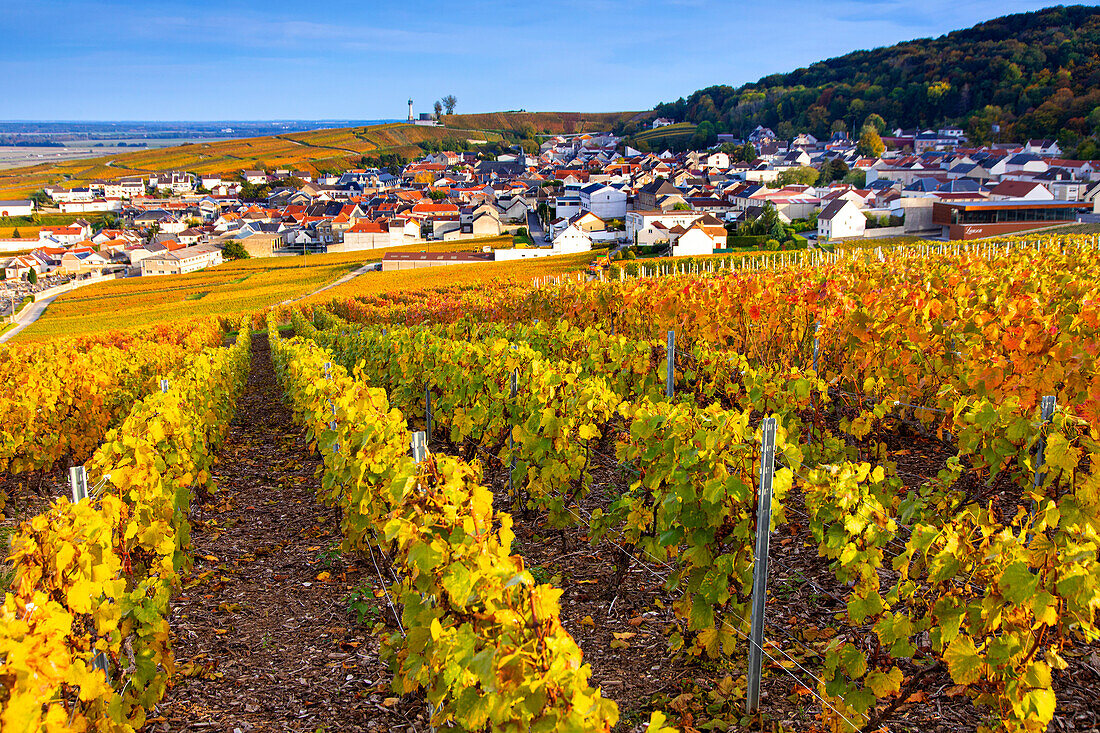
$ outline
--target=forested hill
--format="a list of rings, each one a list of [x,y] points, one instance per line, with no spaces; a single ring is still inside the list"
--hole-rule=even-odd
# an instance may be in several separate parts
[[[707,133],[747,133],[760,123],[787,139],[804,130],[820,138],[839,128],[858,133],[870,113],[884,118],[887,129],[958,125],[965,129],[973,142],[989,142],[994,124],[1002,127],[998,139],[1058,138],[1069,151],[1100,131],[1100,7],[1070,6],[1002,17],[934,39],[921,39],[867,51],[858,51],[787,73],[768,76],[739,88],[715,86],[695,92],[690,97],[656,107],[657,115],[708,125]]]

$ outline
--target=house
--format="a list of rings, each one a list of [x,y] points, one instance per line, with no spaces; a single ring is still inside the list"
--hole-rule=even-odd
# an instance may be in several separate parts
[[[635,210],[650,210],[658,208],[658,201],[661,197],[671,195],[676,195],[680,193],[678,189],[670,182],[664,179],[658,179],[636,190],[634,206]]]
[[[104,183],[103,197],[106,199],[130,199],[143,196],[146,190],[144,179],[139,176],[131,176]]]
[[[593,183],[581,188],[579,192],[580,206],[582,210],[587,211],[604,220],[625,218],[627,206],[627,194],[621,189],[601,183]]]
[[[270,179],[267,173],[261,170],[244,170],[240,173],[246,183],[254,185],[262,185],[268,183]]]
[[[146,257],[140,261],[142,276],[157,275],[177,275],[192,272],[223,263],[223,259],[221,250],[211,245],[199,245],[171,251],[164,251]]]
[[[839,239],[853,237],[863,237],[866,225],[866,218],[858,206],[848,199],[836,199],[825,208],[818,216],[818,236],[819,240]]]
[[[715,249],[725,247],[727,232],[725,228],[712,217],[709,217],[710,221],[699,220],[694,223],[678,237],[672,247],[672,257],[711,255]]]
[[[1049,165],[1037,155],[1030,153],[1019,153],[1010,157],[1005,161],[1006,173],[1042,173],[1048,170]]]
[[[0,200],[0,217],[32,216],[34,210],[34,205],[32,200]]]
[[[989,190],[989,200],[1017,200],[1040,201],[1049,201],[1054,199],[1053,195],[1043,184],[1031,181],[1013,180],[1004,180]]]
[[[749,135],[748,141],[755,146],[761,144],[775,142],[777,139],[775,132],[768,128],[758,125]]]
[[[658,117],[651,122],[651,129],[657,129],[661,127],[669,126],[674,124],[674,121],[668,118]]]
[[[181,171],[166,171],[150,175],[148,182],[149,188],[156,190],[159,189],[167,189],[175,193],[186,193],[194,190],[196,186],[196,178],[194,174]]]
[[[513,222],[525,222],[529,209],[523,198],[518,195],[510,199],[499,199],[497,203],[500,219],[504,221]]]
[[[661,241],[661,234],[667,235],[663,239],[668,240],[667,233],[671,227],[681,226],[686,228],[705,215],[701,212],[691,211],[669,211],[653,210],[651,211],[632,211],[627,213],[625,222],[626,238],[632,242],[644,244],[647,238],[657,237],[656,241]]]
[[[83,228],[76,226],[44,226],[39,231],[39,241],[50,240],[63,245],[74,244],[86,238],[86,234]]]
[[[1035,139],[1028,140],[1024,147],[1024,152],[1044,156],[1056,157],[1062,155],[1062,150],[1056,141],[1047,139]]]
[[[73,274],[84,273],[101,274],[104,267],[110,263],[107,259],[87,247],[66,252],[61,258],[60,265],[58,271],[65,274]]]
[[[552,248],[555,254],[567,254],[590,251],[592,247],[592,240],[589,234],[576,225],[571,225],[566,228],[553,239]]]
[[[23,255],[12,257],[2,264],[4,279],[21,279],[26,278],[31,270],[34,270],[37,274],[41,274],[47,270],[47,266],[40,260],[30,255]]]

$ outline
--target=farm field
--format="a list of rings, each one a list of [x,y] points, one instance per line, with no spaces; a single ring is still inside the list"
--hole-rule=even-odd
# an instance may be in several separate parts
[[[186,170],[199,174],[236,174],[243,169],[260,168],[264,169],[287,168],[310,171],[343,169],[353,166],[361,156],[385,153],[420,154],[417,143],[455,136],[457,131],[442,128],[391,123],[357,128],[348,128],[182,145],[169,148],[124,152],[107,156],[11,169],[0,171],[0,198],[26,197],[45,186],[63,181],[69,185],[165,170]],[[478,139],[499,139],[499,135],[477,131]]]
[[[175,368],[164,395],[156,389],[124,417],[113,407],[86,428],[58,402],[59,432],[76,437],[99,497],[76,505],[60,501],[17,531],[41,549],[15,555],[3,618],[25,620],[0,627],[0,650],[15,637],[45,641],[62,618],[121,630],[98,645],[122,691],[88,680],[91,636],[57,639],[50,657],[27,656],[39,684],[14,684],[0,708],[6,728],[46,714],[92,727],[154,720],[170,729],[223,725],[261,729],[484,727],[491,708],[500,727],[619,731],[1027,731],[1100,728],[1094,691],[1100,684],[1100,534],[1100,317],[1089,307],[1100,295],[1100,247],[1095,236],[1051,236],[987,242],[840,249],[835,253],[772,253],[736,261],[657,262],[646,276],[590,280],[575,274],[593,255],[400,272],[388,284],[362,277],[301,303],[268,310],[266,333],[250,333],[245,318],[200,319],[145,334],[145,362],[109,361],[116,373],[133,373],[125,395],[86,379],[114,407],[151,386],[158,365]],[[73,591],[80,561],[98,568],[91,578],[126,578],[137,591],[105,585],[99,606]],[[288,274],[258,259],[204,272],[212,292],[219,278]],[[41,347],[107,353],[132,337],[115,333]],[[32,446],[58,432],[38,429],[19,453],[64,465],[65,442],[40,455]],[[8,409],[34,415],[38,391],[11,386]],[[113,527],[132,542],[118,549],[79,527]],[[138,675],[127,665],[126,646],[147,650],[151,663]],[[348,255],[316,256],[318,269],[355,267]],[[236,341],[198,356],[192,350],[235,329]],[[746,696],[759,680],[760,714],[745,715]],[[105,422],[124,420],[126,441],[104,434]],[[294,662],[292,683],[262,673]],[[35,598],[52,589],[62,599],[41,612]],[[76,373],[95,375],[86,358]]]
[[[62,337],[91,334],[107,330],[143,327],[161,323],[175,323],[202,316],[237,317],[248,315],[285,300],[298,299],[366,264],[380,261],[386,252],[460,251],[487,246],[501,246],[512,243],[510,236],[451,242],[436,242],[353,252],[239,260],[178,277],[138,277],[95,284],[64,294],[52,303],[43,316],[16,337],[15,342],[43,341]],[[405,273],[367,273],[342,286],[326,291],[320,295],[330,294],[361,280]]]

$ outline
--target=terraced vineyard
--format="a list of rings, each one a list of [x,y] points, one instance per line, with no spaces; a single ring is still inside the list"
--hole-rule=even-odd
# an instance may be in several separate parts
[[[266,310],[266,331],[250,335],[242,322],[234,345],[181,356],[167,394],[145,397],[114,433],[77,432],[99,446],[87,469],[98,494],[76,506],[63,500],[17,531],[13,590],[0,613],[1,720],[21,731],[65,723],[201,731],[212,725],[301,731],[394,729],[711,730],[869,731],[1093,729],[1100,725],[1093,660],[1100,651],[1100,498],[1097,355],[1100,248],[1091,236],[844,252],[831,257],[778,259],[735,270],[692,266],[694,272],[609,282],[457,276],[477,267],[445,269],[453,283],[417,291],[328,294],[331,302]],[[772,536],[759,647],[750,642],[757,533]],[[759,516],[765,419],[776,421],[772,516]],[[761,710],[744,714],[750,648],[763,660]]]

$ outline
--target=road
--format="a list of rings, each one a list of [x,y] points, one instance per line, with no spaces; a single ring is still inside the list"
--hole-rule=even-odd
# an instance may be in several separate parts
[[[325,291],[347,282],[362,274],[372,271],[377,263],[368,263],[333,282],[319,288],[309,293],[296,298],[291,299],[280,302],[278,305],[288,305],[321,292]]]
[[[32,323],[37,320],[50,304],[59,296],[55,295],[31,304],[18,314],[17,319],[17,325],[0,336],[0,343],[5,343],[15,336]]]
[[[535,246],[550,246],[551,244],[534,211],[528,211],[527,220],[529,234]]]

